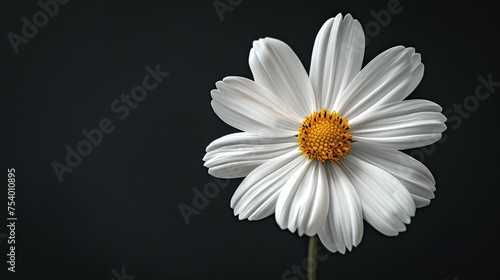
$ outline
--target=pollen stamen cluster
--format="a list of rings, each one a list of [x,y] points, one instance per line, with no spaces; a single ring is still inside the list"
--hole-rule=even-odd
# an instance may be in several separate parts
[[[350,127],[348,124],[348,120],[333,110],[331,114],[327,109],[324,109],[307,116],[304,120],[298,134],[298,143],[303,156],[308,156],[309,160],[316,159],[323,163],[328,159],[339,164],[339,157],[345,157],[350,149],[350,144],[353,140],[352,136],[349,132]]]

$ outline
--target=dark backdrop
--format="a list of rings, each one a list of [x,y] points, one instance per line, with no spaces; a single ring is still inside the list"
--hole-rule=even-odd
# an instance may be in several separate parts
[[[2,173],[3,181],[0,242],[2,279],[141,279],[301,279],[300,272],[294,272],[293,266],[301,266],[306,254],[308,239],[279,229],[272,216],[259,222],[239,221],[232,213],[228,202],[242,179],[218,181],[208,175],[202,161],[206,146],[215,138],[236,131],[217,118],[210,106],[210,92],[215,82],[229,75],[252,77],[247,62],[253,40],[266,36],[280,39],[291,46],[308,69],[315,36],[322,24],[337,13],[350,13],[361,22],[369,39],[365,56],[365,63],[387,48],[397,45],[413,46],[420,52],[426,68],[424,78],[411,97],[428,99],[439,103],[447,113],[449,119],[444,141],[426,148],[409,152],[427,165],[437,180],[436,197],[429,206],[419,209],[408,230],[397,237],[385,237],[365,223],[364,239],[358,247],[346,255],[331,254],[319,264],[318,279],[478,279],[478,275],[497,276],[498,226],[498,134],[498,86],[482,87],[480,100],[474,96],[482,78],[500,82],[497,13],[493,6],[477,1],[468,4],[402,0],[398,4],[393,1],[225,1],[72,1],[62,5],[45,22],[37,1],[1,1],[1,33]],[[64,173],[60,183],[52,165],[55,161],[66,165],[67,145],[73,149],[85,138],[81,130],[93,131],[103,119],[109,132],[91,152],[73,165],[72,173]],[[7,183],[7,168],[16,169],[16,273],[7,272]],[[126,115],[121,96],[141,84],[149,66],[154,70],[158,64],[161,71],[171,73]],[[218,192],[185,222],[178,205],[193,206],[193,197],[207,186],[217,186]],[[38,14],[39,31],[25,30],[31,38],[16,39],[18,53],[10,42],[11,32],[23,37],[23,16],[31,23]],[[397,13],[377,22],[377,16],[386,13],[389,5],[397,5]],[[219,16],[213,2],[228,4],[231,9]]]

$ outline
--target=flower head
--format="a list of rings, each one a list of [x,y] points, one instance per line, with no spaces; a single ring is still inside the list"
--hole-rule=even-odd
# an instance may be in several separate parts
[[[344,252],[359,244],[363,234],[363,219],[383,234],[393,236],[405,230],[417,208],[427,205],[434,196],[435,182],[429,170],[420,162],[400,151],[432,144],[439,139],[446,128],[440,106],[428,100],[404,100],[418,85],[423,76],[424,69],[420,55],[412,48],[397,46],[383,52],[362,68],[365,39],[360,23],[348,14],[344,17],[340,14],[324,23],[315,39],[309,76],[292,49],[280,40],[268,38],[255,41],[250,52],[249,62],[255,81],[241,77],[227,77],[215,84],[217,88],[211,92],[213,100],[211,104],[216,114],[228,124],[242,131],[219,138],[209,145],[204,160],[211,175],[226,178],[246,177],[235,192],[231,200],[231,206],[239,219],[258,220],[274,214],[279,227],[303,235],[313,236],[317,234],[324,245],[332,252]]]

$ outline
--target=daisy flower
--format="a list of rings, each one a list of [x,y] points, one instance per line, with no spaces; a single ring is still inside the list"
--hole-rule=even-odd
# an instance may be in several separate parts
[[[211,91],[213,111],[227,124],[242,131],[224,136],[210,143],[203,159],[210,175],[223,178],[245,177],[233,195],[230,204],[239,219],[258,220],[274,214],[278,226],[300,235],[317,236],[329,251],[345,253],[360,243],[363,233],[363,219],[380,232],[388,236],[395,236],[405,230],[417,208],[427,205],[434,196],[435,181],[430,171],[420,162],[400,151],[428,145],[438,141],[446,128],[441,106],[426,100],[405,100],[421,81],[424,70],[420,55],[412,48],[397,46],[384,51],[362,68],[365,40],[361,24],[349,14],[344,17],[340,14],[328,20],[321,28],[314,43],[309,75],[292,49],[283,42],[269,37],[255,41],[248,57],[254,80],[241,77],[227,77],[216,83],[216,89]]]

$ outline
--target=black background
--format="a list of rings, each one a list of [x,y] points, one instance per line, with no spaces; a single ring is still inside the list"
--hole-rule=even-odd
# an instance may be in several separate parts
[[[216,138],[237,131],[218,119],[210,106],[210,92],[216,81],[232,74],[252,78],[247,60],[253,40],[263,37],[279,38],[291,46],[308,70],[315,36],[322,24],[338,13],[351,13],[364,27],[375,19],[371,11],[386,10],[388,1],[244,1],[219,18],[210,1],[76,1],[59,6],[59,12],[15,53],[7,37],[9,31],[21,35],[22,17],[30,19],[40,8],[36,1],[1,1],[1,33],[2,177],[7,178],[7,168],[15,168],[17,177],[16,200],[16,273],[7,273],[8,240],[0,238],[1,279],[113,279],[113,270],[119,271],[123,268],[136,279],[280,279],[294,265],[301,265],[306,255],[308,239],[279,229],[272,216],[259,222],[238,221],[228,204],[241,179],[219,181],[225,188],[186,224],[179,210],[179,204],[193,205],[193,189],[202,190],[207,184],[216,183],[203,166],[205,147]],[[407,231],[394,238],[384,236],[365,223],[364,239],[359,246],[346,255],[332,254],[319,264],[318,279],[478,279],[479,275],[498,276],[498,180],[495,174],[498,154],[498,88],[458,123],[456,112],[445,134],[446,140],[430,147],[422,158],[437,180],[436,197],[429,206],[419,209]],[[481,76],[500,81],[497,13],[492,6],[476,1],[472,4],[400,0],[402,11],[393,15],[388,25],[372,30],[365,54],[365,64],[379,53],[395,45],[413,46],[419,52],[426,67],[424,79],[410,97],[434,100],[445,110],[472,98]],[[116,127],[72,172],[63,175],[63,182],[59,182],[51,166],[52,161],[65,162],[66,144],[74,148],[84,137],[80,130],[97,128],[100,119],[109,117]],[[148,65],[154,68],[157,64],[170,75],[121,121],[110,109],[111,102],[141,83]],[[7,185],[5,181],[2,202],[1,223],[6,225]],[[0,233],[7,233],[5,226],[0,226]]]

